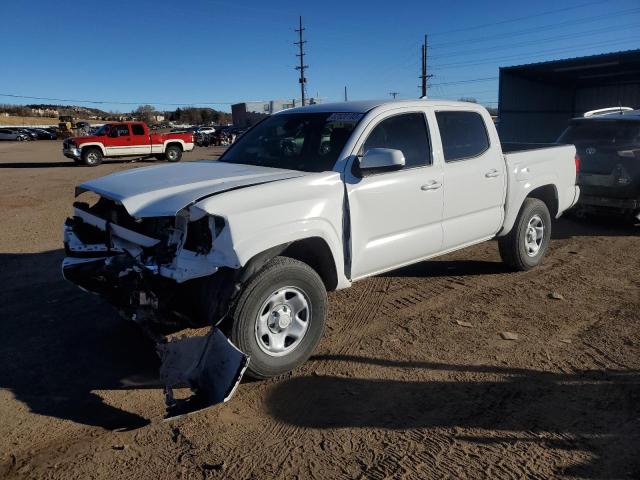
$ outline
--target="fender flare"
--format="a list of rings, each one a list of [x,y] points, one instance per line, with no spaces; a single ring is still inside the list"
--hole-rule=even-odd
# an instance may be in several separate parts
[[[82,151],[84,148],[91,147],[97,147],[100,149],[103,156],[107,156],[106,150],[103,144],[99,142],[87,142],[79,145],[78,144],[78,148]]]
[[[166,152],[168,145],[173,143],[180,144],[181,147],[183,152],[186,151],[186,143],[181,139],[168,139],[163,142],[163,151],[162,153]]]

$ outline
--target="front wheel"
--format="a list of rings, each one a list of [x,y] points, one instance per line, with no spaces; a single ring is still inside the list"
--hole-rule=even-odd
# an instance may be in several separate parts
[[[549,245],[551,236],[551,217],[545,202],[535,198],[527,198],[524,202],[512,229],[507,235],[499,239],[499,250],[502,260],[514,270],[526,271],[540,264]]]
[[[276,257],[261,269],[244,287],[232,315],[231,341],[251,358],[246,372],[253,378],[263,379],[283,374],[295,368],[307,360],[312,353],[322,336],[325,322],[327,297],[325,286],[318,274],[305,263],[286,257]]]
[[[165,158],[170,162],[179,162],[182,156],[182,150],[179,146],[173,145],[169,145],[165,151]]]
[[[87,166],[96,166],[101,164],[102,160],[102,152],[97,148],[86,148],[82,150],[81,158],[83,163]]]

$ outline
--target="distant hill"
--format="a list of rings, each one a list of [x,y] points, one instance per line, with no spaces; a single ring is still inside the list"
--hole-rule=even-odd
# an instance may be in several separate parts
[[[203,124],[226,124],[231,123],[231,114],[206,107],[185,107],[170,111],[157,111],[151,106],[141,106],[128,113],[120,113],[108,112],[97,108],[72,105],[42,104],[15,105],[5,104],[0,104],[0,116],[55,118],[56,119],[61,115],[68,115],[78,119],[105,121],[113,120],[117,121],[127,118],[134,118],[153,123],[157,121],[175,121],[180,123]]]

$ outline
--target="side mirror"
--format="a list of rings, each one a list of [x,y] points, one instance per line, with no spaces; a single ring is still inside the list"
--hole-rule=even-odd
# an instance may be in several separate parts
[[[370,171],[388,171],[401,169],[405,164],[405,157],[402,150],[382,148],[370,148],[359,160],[359,165],[361,172],[366,173]]]

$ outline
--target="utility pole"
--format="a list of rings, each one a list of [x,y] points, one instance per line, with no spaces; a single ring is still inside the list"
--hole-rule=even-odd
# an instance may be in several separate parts
[[[421,59],[422,63],[421,74],[419,78],[422,80],[421,85],[421,98],[427,98],[427,80],[433,77],[433,75],[427,75],[427,61],[428,39],[425,33],[424,39],[424,43],[421,50]]]
[[[389,92],[389,95],[393,97],[394,100],[398,94],[399,96],[399,92],[395,92],[396,91],[392,92]]]
[[[300,76],[299,80],[301,91],[301,96],[302,106],[305,106],[305,89],[306,79],[304,73],[305,69],[309,66],[304,64],[304,44],[307,42],[303,40],[303,32],[305,29],[302,25],[302,18],[300,15],[299,20],[299,28],[294,30],[299,33],[299,38],[298,42],[294,42],[294,44],[299,46],[299,53],[295,56],[299,57],[300,62],[299,66],[296,66],[295,69],[300,71]]]
[[[347,90],[347,86],[345,86],[344,89],[344,101],[347,102],[348,100]]]

